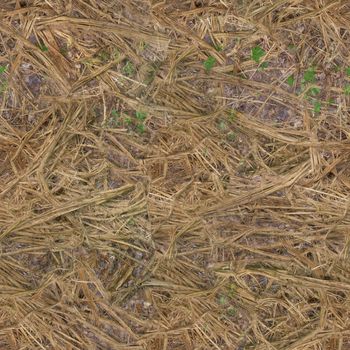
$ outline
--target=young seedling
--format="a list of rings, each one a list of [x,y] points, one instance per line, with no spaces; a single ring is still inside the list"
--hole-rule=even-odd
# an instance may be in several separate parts
[[[136,116],[137,120],[141,121],[142,122],[146,119],[147,115],[147,113],[145,112],[140,111],[136,111]]]
[[[232,142],[235,141],[236,137],[235,133],[233,132],[229,132],[227,135],[227,140]]]
[[[314,87],[311,88],[307,91],[309,92],[311,96],[315,96],[319,94],[320,92],[320,88]]]
[[[224,121],[220,121],[218,125],[218,127],[221,131],[225,131],[227,129],[227,125]]]
[[[314,109],[313,109],[315,114],[317,114],[321,112],[321,102],[319,101],[315,101],[314,104]]]
[[[350,84],[346,84],[344,88],[344,94],[346,95],[350,95]]]
[[[294,86],[295,80],[294,76],[292,75],[290,75],[287,79],[286,81],[289,86],[292,87]]]
[[[39,44],[39,47],[41,51],[46,52],[48,51],[48,47],[44,44]]]
[[[124,119],[125,124],[129,126],[132,124],[132,119],[128,116],[127,115]]]
[[[214,57],[210,56],[203,62],[203,65],[206,71],[209,72],[210,72],[210,71],[214,66],[216,62],[216,59]]]
[[[127,61],[123,68],[123,70],[124,74],[128,76],[132,76],[135,70],[134,66],[131,61]]]
[[[143,134],[145,132],[146,128],[144,124],[142,123],[140,123],[136,125],[136,130],[141,134]]]
[[[345,70],[346,75],[349,77],[350,77],[350,67],[347,67]]]
[[[223,50],[223,46],[221,44],[218,44],[214,45],[215,49],[217,52],[221,52]]]
[[[228,316],[231,316],[232,317],[236,315],[236,311],[234,307],[233,308],[232,306],[228,308],[227,311]]]
[[[263,70],[267,68],[269,64],[268,62],[264,62],[260,64],[259,67],[260,70]]]
[[[8,67],[4,66],[0,65],[0,74],[2,74],[6,72],[7,68]]]
[[[111,115],[114,117],[119,117],[119,114],[117,110],[116,109],[112,109],[111,111]]]
[[[98,55],[98,58],[102,61],[100,62],[104,62],[104,63],[108,61],[110,57],[109,53],[105,51],[101,51]]]
[[[234,122],[236,119],[237,118],[237,114],[235,110],[233,109],[231,109],[229,113],[229,114],[228,118],[230,122]]]
[[[314,67],[310,67],[309,69],[305,71],[302,81],[304,83],[314,83],[316,79],[316,73]]]
[[[227,302],[227,298],[223,295],[220,296],[218,301],[220,305],[225,305]]]
[[[251,53],[251,59],[257,63],[259,64],[262,57],[265,56],[266,53],[264,49],[263,49],[259,46],[255,46],[257,47],[252,48]]]

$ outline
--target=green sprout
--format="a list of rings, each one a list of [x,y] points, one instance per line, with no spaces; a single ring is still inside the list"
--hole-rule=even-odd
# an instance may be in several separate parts
[[[135,70],[134,66],[132,62],[128,60],[124,66],[123,69],[124,74],[128,76],[132,76]]]
[[[224,121],[220,121],[218,125],[218,127],[221,131],[225,131],[227,127],[226,123]]]
[[[41,51],[46,52],[49,50],[47,46],[44,44],[40,44],[38,45]]]
[[[329,98],[327,102],[328,105],[332,105],[335,104],[335,99],[333,98]]]
[[[237,114],[235,110],[233,109],[231,109],[229,113],[229,114],[228,118],[230,122],[234,122],[236,119],[237,118]]]
[[[231,316],[232,317],[236,315],[236,310],[235,308],[231,306],[231,307],[228,308],[227,311],[228,316]]]
[[[136,130],[141,134],[143,134],[145,132],[146,128],[144,124],[142,123],[140,123],[136,125]]]
[[[146,119],[147,115],[147,113],[146,112],[136,111],[136,118],[140,121],[144,121]]]
[[[287,78],[286,82],[290,87],[294,87],[293,86],[295,82],[295,79],[293,75],[291,75]]]
[[[302,81],[304,83],[314,83],[316,79],[316,73],[314,67],[310,67],[309,69],[305,71]]]
[[[218,301],[220,305],[225,305],[227,302],[227,298],[223,295],[220,296]]]
[[[206,71],[209,72],[214,66],[216,62],[216,60],[213,56],[209,56],[203,63],[203,65]]]
[[[127,115],[124,119],[125,124],[127,125],[131,125],[132,123],[132,119],[128,116]]]
[[[269,64],[268,62],[264,62],[259,65],[259,69],[263,70],[267,68]]]
[[[346,84],[344,88],[344,91],[345,95],[350,95],[350,84]]]
[[[346,75],[349,77],[350,77],[350,67],[347,67],[345,70]]]
[[[112,109],[111,111],[111,115],[114,117],[119,117],[119,114],[117,110],[116,109]]]
[[[313,109],[315,114],[317,114],[321,112],[321,102],[319,101],[315,101],[314,104],[314,109]]]
[[[2,74],[6,72],[7,68],[8,67],[4,66],[0,65],[0,74]]]
[[[214,47],[217,52],[221,52],[223,50],[223,46],[221,44],[218,44],[214,45]]]
[[[309,92],[311,96],[315,96],[319,94],[321,90],[319,90],[321,89],[317,87],[313,87],[309,89],[308,92]]]
[[[110,57],[109,53],[105,51],[101,51],[98,55],[99,59],[103,62],[107,62],[108,61]]]
[[[252,60],[256,62],[256,63],[260,63],[261,58],[266,54],[265,50],[260,47],[261,46],[257,46],[253,48],[252,48],[251,52],[251,56]]]
[[[8,87],[8,82],[6,81],[2,82],[0,82],[0,94],[4,93],[7,89]]]
[[[235,133],[233,132],[229,132],[227,135],[227,140],[232,142],[235,141],[236,137]]]

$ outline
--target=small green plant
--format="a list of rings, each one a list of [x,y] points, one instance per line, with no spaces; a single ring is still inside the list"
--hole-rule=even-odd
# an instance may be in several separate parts
[[[145,112],[140,111],[136,111],[136,116],[137,120],[141,121],[141,122],[145,120],[147,116],[147,113]]]
[[[223,46],[221,44],[218,44],[214,45],[214,47],[217,52],[221,52],[223,50]]]
[[[235,316],[236,314],[236,310],[235,308],[231,306],[231,308],[230,306],[227,310],[227,315],[231,317]]]
[[[129,126],[132,124],[132,120],[131,117],[127,116],[124,118],[124,123]]]
[[[38,45],[41,51],[46,52],[48,51],[48,47],[44,44],[40,44]]]
[[[218,125],[219,130],[224,131],[227,129],[227,125],[224,121],[220,121]]]
[[[119,117],[119,114],[117,110],[116,109],[112,109],[111,111],[111,115],[114,117]]]
[[[268,62],[264,62],[259,65],[259,69],[263,70],[267,68],[269,64]]]
[[[103,62],[107,62],[109,60],[110,56],[108,52],[104,51],[100,51],[98,55],[98,58]]]
[[[227,299],[224,295],[222,295],[220,296],[218,301],[220,305],[224,305],[227,304],[228,300]]]
[[[0,74],[2,74],[6,72],[7,68],[8,67],[4,66],[0,65]]]
[[[316,101],[314,102],[314,106],[313,110],[315,114],[317,114],[321,112],[321,106],[322,106],[320,101]]]
[[[227,135],[227,140],[232,142],[235,141],[236,137],[235,133],[233,132],[229,132]]]
[[[206,71],[209,72],[214,66],[216,62],[216,60],[213,56],[209,56],[203,63],[203,65]]]
[[[292,87],[294,86],[295,80],[294,76],[292,75],[290,75],[287,79],[286,81],[289,86]]]
[[[345,70],[346,75],[349,77],[350,77],[350,67],[347,67]]]
[[[135,70],[134,66],[132,62],[128,60],[124,66],[123,69],[123,73],[128,76],[132,76],[134,74]]]
[[[321,91],[320,88],[316,87],[313,87],[309,89],[308,92],[311,96],[317,96],[320,92]]]
[[[136,130],[141,134],[143,134],[145,132],[146,128],[144,124],[142,123],[140,123],[136,125]]]
[[[7,89],[8,87],[8,82],[6,81],[2,81],[4,82],[0,82],[0,94],[4,93]]]
[[[305,83],[314,83],[316,79],[316,73],[314,67],[311,67],[307,70],[306,70],[303,76],[302,82]]]
[[[346,95],[350,95],[350,84],[346,84],[344,87],[344,94]]]
[[[260,63],[261,58],[266,54],[265,50],[263,49],[259,46],[255,46],[251,51],[251,59],[257,63]]]
[[[237,113],[235,109],[231,109],[229,112],[228,118],[230,122],[234,122],[235,121],[237,117]]]
[[[331,106],[332,105],[334,105],[336,101],[335,100],[334,98],[329,98],[327,102],[327,104]]]

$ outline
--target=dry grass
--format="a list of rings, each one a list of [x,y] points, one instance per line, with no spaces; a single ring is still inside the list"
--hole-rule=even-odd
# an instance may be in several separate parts
[[[343,70],[349,66],[350,8],[347,1],[333,0],[171,0],[167,1],[127,0],[0,0],[0,66],[8,69],[0,75],[0,198],[0,350],[59,349],[108,349],[201,350],[214,349],[333,350],[350,349],[349,157],[350,153],[349,97],[342,91],[348,79]],[[321,113],[316,113],[299,88],[305,70],[315,65],[314,87],[320,88]],[[251,49],[258,45],[265,50],[268,67],[262,70],[250,57]],[[211,55],[216,60],[213,68],[206,71],[202,63]],[[291,87],[285,81],[292,73],[296,81]],[[335,103],[324,103],[332,97]]]

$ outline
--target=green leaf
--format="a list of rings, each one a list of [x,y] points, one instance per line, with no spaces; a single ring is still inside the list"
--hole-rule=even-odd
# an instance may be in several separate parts
[[[131,61],[127,61],[123,68],[123,70],[124,74],[128,76],[132,76],[135,70],[133,63]]]
[[[259,68],[262,70],[266,69],[268,67],[269,63],[268,62],[264,62],[260,64]]]
[[[227,314],[232,317],[236,315],[236,311],[234,307],[229,307],[227,310]]]
[[[313,87],[311,88],[310,88],[308,92],[309,92],[311,96],[315,96],[319,94],[321,90],[319,89],[321,88]]]
[[[314,83],[316,79],[316,73],[314,68],[312,67],[310,67],[304,74],[303,78],[303,82],[308,83]]]
[[[252,60],[253,60],[257,63],[259,63],[261,58],[266,54],[265,50],[260,47],[261,46],[257,46],[253,48],[252,48],[251,52],[251,56]]]
[[[39,44],[39,47],[41,51],[46,52],[48,51],[48,47],[44,44]]]
[[[5,73],[7,69],[7,67],[5,66],[0,65],[0,74]]]
[[[124,120],[125,124],[130,125],[132,124],[132,119],[128,116],[124,118]]]
[[[237,117],[237,114],[235,110],[233,109],[231,109],[229,113],[229,114],[228,118],[230,122],[234,122]]]
[[[144,121],[146,119],[147,115],[147,113],[146,112],[136,111],[136,118],[141,121]]]
[[[221,305],[225,305],[227,302],[227,300],[225,296],[223,295],[221,295],[219,299],[219,304]]]
[[[216,51],[219,52],[221,52],[223,50],[223,46],[220,44],[218,44],[214,46]]]
[[[206,71],[209,72],[214,66],[216,62],[216,59],[214,57],[210,56],[203,62],[203,65]]]
[[[231,132],[227,134],[227,140],[230,141],[235,141],[236,137],[235,133],[233,132]]]
[[[286,81],[289,86],[292,87],[294,84],[295,83],[295,79],[293,75],[290,75],[287,79]]]
[[[119,118],[119,114],[117,110],[116,109],[112,109],[111,112],[111,114],[112,116],[117,118],[118,116]]]
[[[334,102],[336,102],[334,98],[329,98],[327,102],[328,105],[332,105],[336,103]]]
[[[350,77],[350,67],[347,67],[345,70],[347,76]]]
[[[139,133],[143,134],[145,132],[145,128],[146,129],[144,124],[140,123],[141,124],[137,124],[136,128]]]
[[[220,121],[218,126],[221,131],[225,131],[227,127],[226,123],[224,121]]]
[[[321,102],[319,101],[315,101],[314,104],[314,112],[316,113],[320,113],[321,109]]]
[[[346,84],[344,88],[344,91],[345,95],[350,95],[350,84]]]

